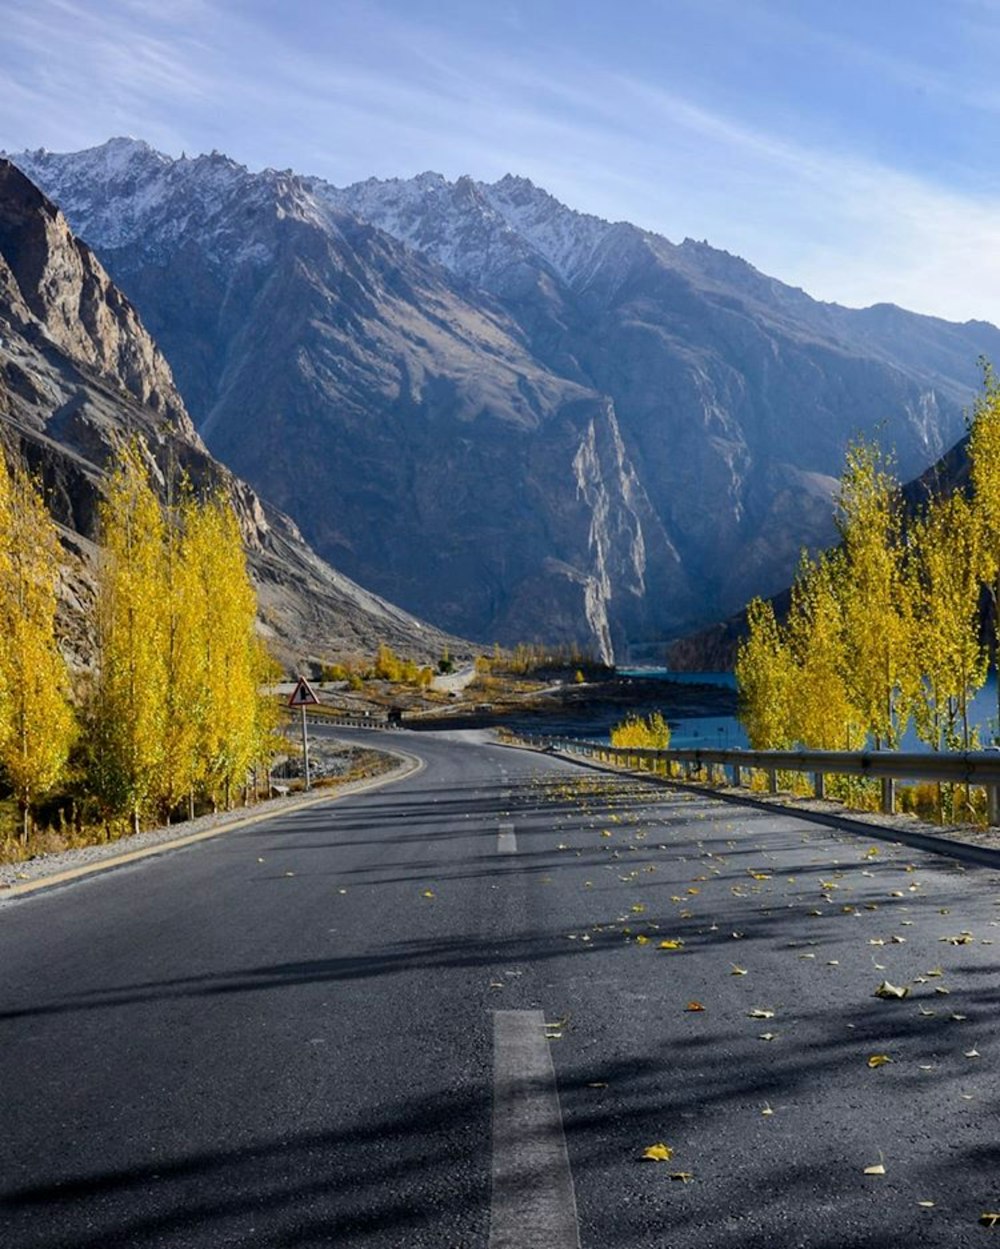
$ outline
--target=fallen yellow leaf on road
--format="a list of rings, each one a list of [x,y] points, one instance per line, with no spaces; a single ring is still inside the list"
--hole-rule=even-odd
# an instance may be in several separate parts
[[[435,895],[433,891],[428,889],[422,892],[421,896],[428,899],[432,899]]]
[[[884,980],[879,985],[874,992],[875,996],[885,999],[901,999],[907,997],[910,991],[908,986],[896,986]]]
[[[685,1006],[685,1011],[694,1013],[706,1011],[704,1005],[694,999]]]
[[[881,1163],[865,1167],[863,1174],[871,1176],[884,1176],[886,1172],[884,1165]]]
[[[984,1212],[979,1217],[980,1224],[992,1228],[997,1227],[1000,1223],[1000,1212]]]
[[[679,1181],[685,1183],[689,1182],[694,1178],[692,1173],[679,1171],[675,1172],[669,1173],[669,1178],[673,1181]]]
[[[748,1017],[755,1019],[770,1019],[774,1017],[775,1013],[773,1009],[759,1008],[753,1008],[748,1013]]]
[[[736,965],[732,965],[731,975],[740,976],[744,976],[748,974],[747,969],[740,967]]]
[[[656,1161],[669,1161],[673,1156],[674,1150],[662,1142],[646,1147],[642,1155],[644,1159]]]
[[[875,1054],[868,1057],[867,1064],[869,1068],[877,1068],[892,1062],[891,1057],[885,1054]]]
[[[679,939],[665,939],[658,943],[658,948],[662,950],[678,950],[683,948],[684,942]]]

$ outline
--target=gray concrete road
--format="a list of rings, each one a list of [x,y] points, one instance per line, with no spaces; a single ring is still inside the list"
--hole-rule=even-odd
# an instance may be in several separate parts
[[[423,772],[386,789],[310,809],[8,904],[0,912],[0,1243],[7,1249],[216,1246],[434,1246],[442,1249],[810,1246],[816,1248],[977,1245],[991,1236],[979,1216],[1000,1209],[997,1126],[999,874],[809,824],[797,818],[588,772],[563,762],[445,734],[385,735],[427,761]],[[902,999],[873,996],[883,980],[908,992]]]

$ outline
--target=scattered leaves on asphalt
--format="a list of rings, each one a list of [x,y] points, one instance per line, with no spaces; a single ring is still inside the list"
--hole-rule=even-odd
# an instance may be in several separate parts
[[[672,1148],[661,1142],[647,1147],[644,1151],[642,1156],[644,1160],[661,1161],[671,1161],[674,1151]]]
[[[896,986],[892,984],[887,980],[883,980],[879,985],[874,992],[874,996],[884,999],[902,999],[907,997],[910,991],[909,986]]]
[[[877,1068],[892,1062],[892,1058],[886,1054],[873,1054],[868,1058],[867,1062],[868,1068]]]

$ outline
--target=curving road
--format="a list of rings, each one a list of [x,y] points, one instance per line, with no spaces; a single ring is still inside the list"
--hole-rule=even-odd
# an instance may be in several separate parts
[[[822,828],[792,816],[617,778],[457,734],[395,734],[384,740],[421,756],[426,767],[406,780],[5,904],[0,912],[0,1244],[6,1249],[286,1246],[475,1249],[682,1247],[968,1245],[988,1236],[979,1215],[1000,1209],[997,1071],[999,873]],[[909,990],[902,1000],[872,996],[881,980]],[[663,1142],[669,1159],[643,1160],[644,1149]]]

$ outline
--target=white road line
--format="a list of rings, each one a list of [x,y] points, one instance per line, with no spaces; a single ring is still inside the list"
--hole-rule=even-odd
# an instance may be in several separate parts
[[[513,823],[500,823],[498,834],[498,853],[517,853],[517,848],[516,836]]]
[[[575,1197],[551,1056],[546,1038],[542,1011],[494,1011],[494,1077],[492,1195],[489,1249],[580,1249]]]

